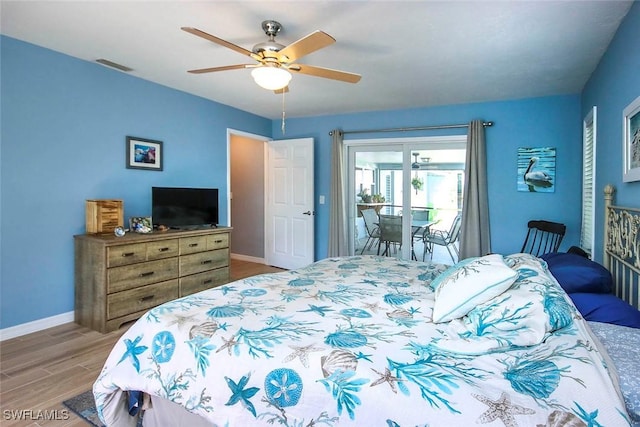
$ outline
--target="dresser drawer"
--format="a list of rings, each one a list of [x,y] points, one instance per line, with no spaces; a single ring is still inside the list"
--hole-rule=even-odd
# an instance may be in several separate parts
[[[207,236],[207,249],[209,250],[220,249],[229,247],[229,233],[221,233],[219,234],[215,234]]]
[[[180,276],[184,276],[222,267],[228,266],[229,249],[221,249],[219,250],[209,251],[180,257]]]
[[[174,279],[169,281],[158,283],[108,295],[107,300],[107,319],[112,319],[150,308],[177,298],[179,294],[178,280]]]
[[[205,290],[228,282],[229,276],[229,268],[227,267],[211,270],[205,272],[182,277],[179,279],[180,287],[180,295],[181,297]]]
[[[168,258],[178,256],[179,252],[179,239],[171,239],[169,240],[165,240],[153,242],[147,242],[146,247],[147,260],[152,260]]]
[[[107,248],[107,267],[113,267],[146,261],[146,243],[135,243],[137,244],[132,244],[113,246]]]
[[[123,266],[112,268],[107,271],[108,279],[107,294],[135,288],[149,284],[176,278],[178,277],[178,258],[169,258],[171,259],[152,261],[131,265]]]
[[[195,236],[193,237],[187,237],[179,239],[180,253],[182,255],[195,253],[205,251],[207,250],[207,236]]]

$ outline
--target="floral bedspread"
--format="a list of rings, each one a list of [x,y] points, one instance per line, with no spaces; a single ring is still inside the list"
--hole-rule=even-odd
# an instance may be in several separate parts
[[[428,283],[445,270],[447,266],[372,256],[361,256],[327,259],[294,271],[252,277],[166,303],[149,311],[124,334],[112,351],[93,389],[99,414],[107,425],[116,425],[129,416],[117,396],[124,390],[139,390],[174,402],[219,426],[343,426],[454,426],[484,424],[499,426],[622,426],[630,424],[621,397],[579,314],[540,260],[522,253],[504,257],[508,265],[520,272],[514,286],[535,282],[538,289],[548,289],[550,297],[540,299],[549,305],[542,313],[553,318],[554,299],[571,312],[556,329],[547,333],[542,343],[530,346],[506,345],[459,353],[433,343],[452,338],[452,325],[431,323],[434,294]],[[483,325],[483,339],[491,335],[491,325]],[[464,345],[474,346],[473,338]]]

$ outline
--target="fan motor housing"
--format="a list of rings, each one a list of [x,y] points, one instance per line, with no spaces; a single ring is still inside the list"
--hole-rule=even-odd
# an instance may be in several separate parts
[[[278,22],[274,20],[266,20],[262,22],[262,28],[267,36],[270,37],[268,41],[256,44],[252,50],[254,53],[259,54],[265,52],[278,52],[285,47],[285,46],[275,41],[275,37],[282,29],[282,25]]]
[[[285,47],[285,46],[281,44],[274,41],[266,41],[268,42],[259,43],[254,46],[252,50],[253,52],[258,54],[262,52],[278,52]]]

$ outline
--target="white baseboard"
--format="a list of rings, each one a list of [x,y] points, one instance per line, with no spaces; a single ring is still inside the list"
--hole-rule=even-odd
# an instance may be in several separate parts
[[[71,312],[64,313],[46,318],[41,319],[6,328],[0,330],[0,341],[2,341],[46,329],[63,324],[74,322],[74,311],[69,311]]]
[[[66,323],[74,322],[74,312],[72,311],[54,316],[2,329],[0,329],[0,341],[6,340],[60,325]],[[230,254],[230,258],[244,261],[265,264],[264,258],[255,257],[239,254]]]
[[[263,258],[254,257],[240,254],[236,254],[232,253],[231,255],[230,253],[230,258],[242,261],[251,262],[262,264],[265,264],[265,259]]]

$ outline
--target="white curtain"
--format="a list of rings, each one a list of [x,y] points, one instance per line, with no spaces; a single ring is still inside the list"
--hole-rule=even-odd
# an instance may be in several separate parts
[[[462,213],[462,221],[460,237],[460,260],[470,257],[481,256],[491,253],[487,177],[485,133],[483,121],[474,119],[469,125],[467,140],[465,180],[464,185],[464,199]]]
[[[344,133],[337,129],[332,131],[332,174],[329,207],[330,207],[328,249],[328,256],[333,257],[349,255],[347,234],[348,234],[346,205],[344,184],[346,183],[343,156],[344,151],[343,140]]]

